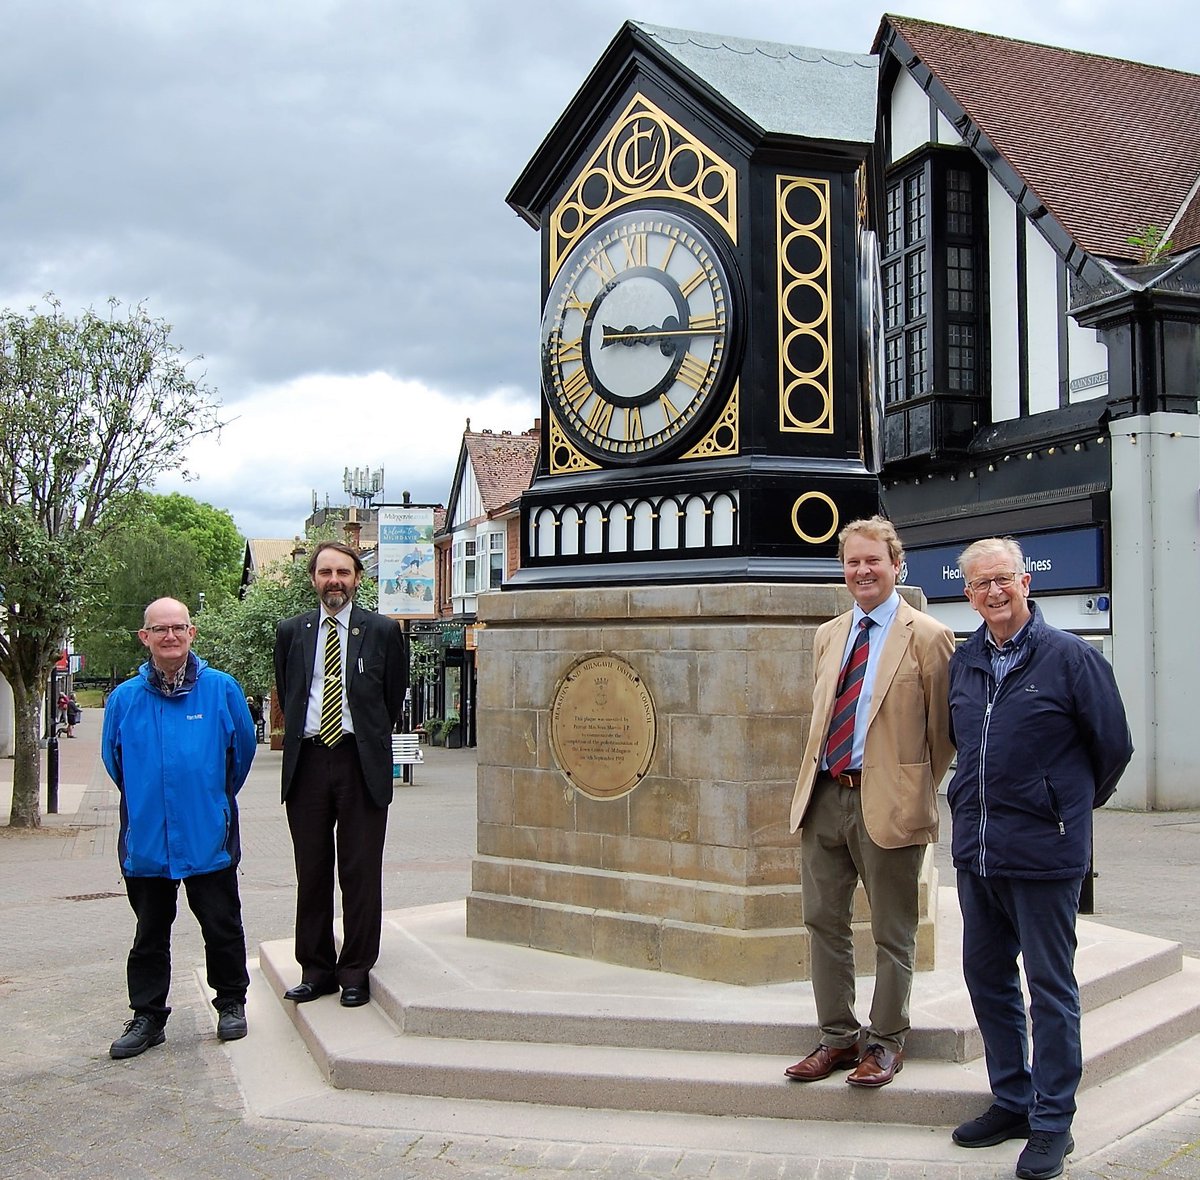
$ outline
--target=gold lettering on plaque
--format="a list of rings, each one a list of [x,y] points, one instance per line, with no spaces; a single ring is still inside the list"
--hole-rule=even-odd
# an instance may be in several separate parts
[[[620,657],[602,654],[586,656],[575,662],[556,686],[550,714],[550,746],[558,767],[576,789],[594,799],[615,799],[632,791],[646,775],[655,750],[657,729],[655,708],[647,686],[635,669]]]

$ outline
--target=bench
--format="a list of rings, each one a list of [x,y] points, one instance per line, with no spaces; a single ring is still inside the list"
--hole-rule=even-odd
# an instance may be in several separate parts
[[[420,748],[419,735],[415,733],[392,734],[393,786],[398,785],[397,780],[402,784],[411,785],[414,781],[414,765],[423,764],[423,754]]]

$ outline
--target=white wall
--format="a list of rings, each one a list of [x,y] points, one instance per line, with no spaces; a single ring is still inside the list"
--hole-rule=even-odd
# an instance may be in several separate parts
[[[1195,609],[1196,574],[1200,564],[1198,493],[1200,486],[1200,423],[1195,415],[1156,413],[1112,422],[1112,588],[1114,627],[1114,666],[1130,722],[1135,748],[1134,758],[1118,788],[1115,805],[1137,808],[1172,809],[1200,807],[1200,749],[1196,741],[1195,671],[1200,644],[1200,617]]]
[[[0,676],[0,757],[12,757],[15,751],[14,704],[11,688],[6,679]]]
[[[1102,373],[1105,379],[1099,384],[1086,383],[1088,387],[1069,393],[1071,403],[1107,396],[1108,390],[1108,351],[1095,328],[1083,328],[1073,319],[1068,320],[1069,377],[1072,382],[1093,378]]]
[[[456,501],[454,518],[451,524],[451,528],[465,524],[484,515],[481,495],[472,465],[468,461],[464,466],[463,476]]]
[[[1029,360],[1029,413],[1034,414],[1057,409],[1059,405],[1059,337],[1065,326],[1059,313],[1057,290],[1060,260],[1033,225],[1026,227],[1026,288]]]
[[[995,179],[988,176],[989,257],[992,415],[993,422],[1019,417],[1019,376],[1016,283],[1016,207],[1011,197]]]
[[[891,111],[891,152],[889,163],[903,158],[929,142],[930,110],[930,101],[927,96],[906,72],[901,71],[892,94]]]

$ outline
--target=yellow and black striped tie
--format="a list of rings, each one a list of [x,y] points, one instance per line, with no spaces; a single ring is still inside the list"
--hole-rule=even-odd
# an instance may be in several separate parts
[[[342,709],[343,693],[340,643],[336,619],[329,617],[326,621],[328,625],[324,656],[324,675],[319,736],[323,743],[330,747],[337,745],[342,735]]]

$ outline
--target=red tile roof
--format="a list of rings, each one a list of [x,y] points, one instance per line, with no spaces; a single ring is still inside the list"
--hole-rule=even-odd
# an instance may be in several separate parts
[[[1095,257],[1138,260],[1140,252],[1127,241],[1151,226],[1170,231],[1175,251],[1200,244],[1200,198],[1194,190],[1200,174],[1200,75],[970,31],[905,17],[885,15],[874,48],[877,53],[889,23],[955,99],[1075,241]]]
[[[485,512],[490,514],[510,503],[529,487],[533,477],[538,453],[540,430],[536,429],[517,435],[506,432],[498,434],[488,431],[464,433],[463,440],[475,474]]]

